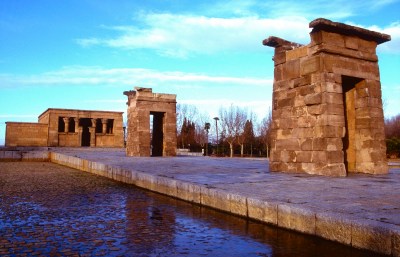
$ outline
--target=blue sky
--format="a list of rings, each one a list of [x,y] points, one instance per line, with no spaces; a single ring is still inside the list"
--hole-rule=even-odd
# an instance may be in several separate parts
[[[400,0],[377,0],[351,1],[346,0],[288,1],[250,0],[236,1],[110,0],[1,0],[0,5],[0,145],[4,142],[6,121],[37,121],[38,115],[48,108],[63,108],[126,111],[126,97],[122,93],[136,86],[152,87],[154,92],[177,94],[178,103],[191,104],[212,117],[217,115],[219,107],[227,107],[232,104],[247,108],[255,113],[260,119],[267,114],[271,104],[273,75],[273,49],[262,45],[262,40],[272,35],[303,44],[309,43],[309,22],[320,17],[363,27],[392,35],[392,41],[379,45],[378,50],[385,114],[389,117],[400,113]]]

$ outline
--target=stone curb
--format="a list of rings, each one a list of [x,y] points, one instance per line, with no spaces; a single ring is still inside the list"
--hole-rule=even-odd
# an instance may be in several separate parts
[[[400,257],[400,230],[397,226],[372,220],[360,220],[354,217],[321,211],[317,212],[312,211],[295,204],[285,203],[274,203],[233,193],[220,189],[173,179],[125,169],[83,159],[76,157],[54,152],[36,152],[14,153],[17,151],[0,151],[0,161],[48,161],[105,177],[180,199],[259,221],[283,228],[297,231],[303,233],[313,235],[329,240],[334,241],[357,248],[364,249],[396,257]]]

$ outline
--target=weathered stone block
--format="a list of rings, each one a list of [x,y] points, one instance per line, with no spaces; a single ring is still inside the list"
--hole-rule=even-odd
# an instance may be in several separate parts
[[[312,56],[314,57],[307,58],[303,60],[302,58],[300,68],[300,74],[301,76],[308,75],[308,74],[316,72],[320,70],[320,57],[318,56]]]
[[[325,92],[323,93],[322,94],[322,102],[325,104],[330,104],[343,105],[343,95],[341,93],[337,93]]]
[[[305,140],[301,140],[301,150],[306,151],[311,151],[313,148],[313,139],[311,138],[306,138]]]
[[[300,163],[310,163],[312,160],[312,151],[297,151],[296,154],[296,161]]]
[[[283,79],[283,64],[282,64],[275,66],[274,73],[274,79],[277,81],[282,81]]]
[[[317,118],[317,125],[324,126],[336,126],[345,127],[344,115],[322,115]]]
[[[362,221],[352,221],[352,245],[353,247],[365,249],[384,254],[390,255],[392,251],[392,241],[390,228],[383,223],[370,220],[366,220]]]
[[[323,151],[327,150],[327,139],[325,138],[313,138],[312,141],[312,150],[315,151]]]
[[[201,190],[200,186],[182,181],[177,180],[176,183],[177,197],[183,200],[200,204],[201,202]]]
[[[292,60],[297,60],[303,57],[307,56],[307,54],[308,48],[305,46],[301,47],[299,47],[294,49],[291,51],[287,51],[286,54],[286,62]]]
[[[345,47],[348,48],[356,50],[358,50],[358,46],[359,40],[357,37],[347,36],[345,38],[344,36],[345,42]]]
[[[343,163],[344,161],[344,155],[343,151],[337,150],[339,151],[328,151],[326,152],[327,156],[327,162],[330,163]]]
[[[277,132],[276,139],[287,139],[292,138],[292,129],[277,129],[276,132]]]
[[[281,139],[283,140],[278,140],[276,143],[276,149],[279,150],[300,150],[300,145],[298,139]]]
[[[377,44],[378,43],[373,40],[367,40],[359,38],[358,42],[359,50],[367,52],[374,54],[375,54],[377,45]]]
[[[249,198],[247,199],[248,203],[248,217],[251,218],[270,224],[277,225],[277,208],[278,208],[276,204],[269,203],[258,199]]]
[[[293,151],[283,150],[282,152],[281,150],[280,160],[284,162],[295,162],[296,160],[296,155],[295,151]]]
[[[341,84],[334,82],[327,82],[325,83],[321,83],[321,88],[322,92],[326,92],[333,93],[342,94],[343,92],[343,88]]]
[[[310,138],[314,136],[314,130],[313,128],[309,128],[299,127],[291,130],[291,134],[292,138]]]
[[[327,161],[327,152],[325,151],[312,151],[312,155],[311,162],[316,163],[326,163]]]
[[[243,196],[238,194],[228,194],[228,196],[230,207],[230,213],[231,213],[242,216],[247,216],[247,201],[246,197]]]
[[[345,46],[344,37],[343,35],[331,32],[321,31],[320,30],[321,36],[321,40],[319,43],[331,44],[336,46],[343,47]]]
[[[277,66],[285,62],[286,60],[286,52],[278,52],[280,53],[276,53],[273,58],[274,64],[276,66]]]
[[[292,60],[288,61],[284,64],[283,65],[283,80],[288,80],[300,77],[300,60],[298,59],[296,60]]]
[[[332,126],[317,126],[315,127],[314,128],[314,133],[315,137],[320,137],[331,138],[331,137],[335,138],[339,138],[343,137],[346,131],[344,127]]]
[[[317,124],[316,123],[317,118],[314,116],[311,115],[307,116],[299,117],[297,121],[297,127],[302,128],[308,128],[313,127]]]
[[[285,204],[278,204],[278,221],[277,223],[279,227],[281,227],[298,231],[305,233],[315,235],[315,213],[292,205]]]
[[[309,94],[305,96],[304,101],[306,105],[312,105],[321,104],[322,102],[322,94],[320,93],[316,93],[312,94]]]
[[[209,188],[202,186],[201,189],[201,204],[217,209],[228,212],[230,212],[230,207],[229,194],[226,192],[221,190],[210,188]]]
[[[316,213],[316,235],[321,237],[344,244],[351,245],[351,223],[346,218],[342,217],[337,213]]]

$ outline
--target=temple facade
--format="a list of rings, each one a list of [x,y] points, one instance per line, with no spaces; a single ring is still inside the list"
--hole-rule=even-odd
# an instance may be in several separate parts
[[[98,111],[84,110],[62,109],[49,108],[38,117],[38,123],[18,122],[6,122],[6,135],[5,146],[11,147],[16,146],[33,146],[66,147],[80,147],[84,146],[91,147],[124,147],[123,112]]]
[[[377,45],[390,40],[388,35],[324,19],[316,19],[310,23],[311,33],[311,43],[303,45],[272,36],[262,42],[263,44],[275,48],[274,60],[274,71],[272,125],[272,148],[270,158],[270,171],[301,172],[321,175],[344,176],[351,172],[357,172],[375,174],[383,174],[388,172],[386,157],[386,150],[380,78],[376,49]]]

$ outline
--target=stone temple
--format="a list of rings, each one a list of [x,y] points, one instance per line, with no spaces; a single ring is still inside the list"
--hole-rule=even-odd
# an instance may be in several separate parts
[[[380,77],[376,49],[377,45],[390,40],[388,35],[324,19],[316,19],[309,24],[311,41],[308,45],[300,45],[274,36],[264,40],[263,44],[275,48],[274,63],[272,146],[270,164],[270,171],[301,172],[324,175],[345,176],[350,172],[357,172],[375,174],[384,174],[388,172],[384,129],[384,119],[382,106]]]
[[[127,132],[128,136],[126,148],[126,152],[127,156],[176,156],[176,147],[177,143],[176,130],[176,95],[172,94],[153,93],[151,88],[147,88],[135,87],[135,90],[123,92],[128,98],[128,109],[127,113],[128,123],[128,127]]]
[[[6,122],[6,136],[5,145],[8,147],[28,146],[41,147],[79,147],[83,146],[94,147],[124,147],[123,121],[122,112],[100,111],[50,108],[39,115],[37,123],[29,122]]]

